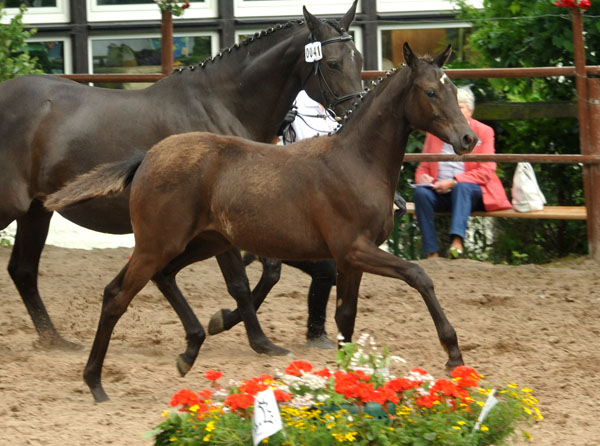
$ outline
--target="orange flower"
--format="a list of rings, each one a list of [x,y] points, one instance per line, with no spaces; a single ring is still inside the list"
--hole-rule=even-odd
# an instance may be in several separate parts
[[[294,376],[301,376],[303,372],[310,372],[313,367],[309,362],[300,360],[296,360],[291,362],[285,370],[286,374]]]
[[[232,394],[228,396],[225,400],[225,404],[229,406],[231,410],[242,409],[246,409],[250,407],[254,402],[254,396],[244,393],[235,393],[237,394]]]
[[[474,369],[464,366],[458,366],[451,372],[451,376],[456,380],[458,385],[462,387],[473,387],[477,386],[479,381],[481,377]]]
[[[222,377],[223,375],[223,373],[219,371],[215,371],[215,370],[210,369],[204,373],[206,378],[207,379],[211,381],[216,381]]]

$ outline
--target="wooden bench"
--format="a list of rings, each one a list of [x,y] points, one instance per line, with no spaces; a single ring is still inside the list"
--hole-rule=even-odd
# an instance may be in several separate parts
[[[496,217],[507,218],[549,219],[572,220],[587,220],[587,215],[586,208],[583,206],[545,206],[543,210],[528,212],[519,212],[512,209],[487,212],[481,211],[472,212],[472,216]],[[415,208],[413,202],[407,202],[407,214],[414,214]],[[450,213],[439,213],[439,215],[450,215]]]

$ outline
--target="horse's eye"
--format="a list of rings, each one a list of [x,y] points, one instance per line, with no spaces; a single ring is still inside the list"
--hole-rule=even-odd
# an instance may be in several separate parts
[[[339,65],[337,61],[336,60],[332,60],[327,62],[328,67],[332,69],[339,69]]]
[[[426,89],[425,94],[429,97],[434,97],[436,94],[435,90],[431,89],[427,90]]]

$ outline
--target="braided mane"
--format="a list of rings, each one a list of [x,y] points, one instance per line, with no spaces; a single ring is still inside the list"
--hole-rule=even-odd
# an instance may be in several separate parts
[[[261,31],[255,33],[244,40],[240,43],[236,43],[229,47],[222,50],[214,56],[206,58],[205,60],[194,65],[190,65],[186,67],[179,67],[174,70],[174,73],[180,73],[186,70],[194,71],[196,67],[200,68],[204,68],[206,64],[210,62],[213,63],[217,61],[217,59],[222,59],[225,54],[229,54],[233,51],[238,50],[241,46],[246,46],[263,37],[270,35],[279,30],[289,28],[296,25],[303,25],[305,20],[291,20],[283,24],[279,24]],[[340,29],[339,25],[335,26],[331,23],[336,29]]]

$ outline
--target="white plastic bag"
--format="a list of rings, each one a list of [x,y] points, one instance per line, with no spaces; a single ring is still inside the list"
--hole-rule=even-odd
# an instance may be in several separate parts
[[[533,168],[530,163],[522,162],[518,162],[516,170],[513,178],[512,191],[512,204],[515,210],[519,212],[528,212],[542,210],[546,204],[546,200],[538,185]]]

